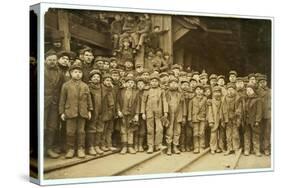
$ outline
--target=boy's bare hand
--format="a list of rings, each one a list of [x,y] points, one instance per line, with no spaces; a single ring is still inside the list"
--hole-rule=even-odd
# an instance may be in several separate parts
[[[168,117],[168,113],[164,113],[164,117],[167,118]]]
[[[91,117],[91,112],[89,110],[88,114],[88,118],[90,121]]]
[[[61,118],[64,122],[65,120],[65,114],[63,114],[65,113],[61,114]]]
[[[121,111],[118,111],[118,115],[121,119],[123,116],[123,115]]]
[[[139,121],[139,115],[137,113],[134,117],[135,122],[136,121]]]
[[[146,120],[146,115],[144,114],[142,114],[142,119],[145,120]]]

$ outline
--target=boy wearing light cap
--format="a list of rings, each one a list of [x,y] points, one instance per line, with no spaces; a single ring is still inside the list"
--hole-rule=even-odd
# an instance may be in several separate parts
[[[155,150],[159,150],[162,149],[163,129],[161,118],[163,117],[167,119],[168,115],[168,107],[165,95],[165,92],[160,88],[159,84],[160,80],[158,75],[154,75],[152,74],[150,78],[150,88],[144,95],[141,108],[142,118],[147,121],[147,139],[148,149],[147,153],[153,153],[154,149],[154,145],[155,146]],[[155,127],[154,129],[154,125],[155,123]]]
[[[229,82],[235,84],[237,75],[237,72],[235,70],[231,70],[229,73]]]
[[[240,147],[240,142],[239,127],[241,123],[241,117],[242,105],[240,97],[237,94],[235,88],[235,84],[231,82],[227,84],[227,94],[224,98],[223,100],[222,107],[224,123],[226,128],[226,132],[227,150],[224,155],[228,155],[232,153],[233,151],[238,152],[238,151]]]
[[[208,101],[208,120],[210,128],[210,146],[211,152],[212,154],[219,153],[225,150],[224,142],[225,138],[225,128],[223,124],[222,104],[222,94],[221,89],[218,85],[213,88],[213,95],[212,99]]]
[[[135,77],[127,76],[125,80],[126,80],[126,87],[121,90],[118,95],[117,108],[117,112],[118,116],[122,119],[121,128],[120,132],[121,136],[122,148],[120,153],[125,155],[128,151],[131,154],[135,154],[136,152],[133,146],[134,132],[135,131],[137,127],[135,126],[138,122],[139,120],[139,116],[136,112],[137,106],[137,102],[136,98],[137,92],[134,88],[135,85],[134,78]]]
[[[195,95],[191,100],[189,104],[188,113],[188,120],[191,124],[193,129],[193,137],[194,151],[192,151],[196,154],[201,152],[205,147],[205,131],[207,112],[207,98],[203,95],[204,90],[203,86],[199,83],[194,87]]]
[[[169,115],[168,116],[169,124],[167,128],[166,129],[165,135],[166,141],[168,147],[167,151],[167,155],[171,155],[173,153],[172,152],[176,154],[180,154],[180,150],[178,149],[180,136],[181,126],[184,126],[186,121],[186,107],[184,98],[182,94],[179,90],[178,79],[174,78],[169,80],[169,88],[167,92],[166,93],[166,98],[168,106]]]
[[[85,152],[84,150],[85,146],[85,124],[87,119],[90,120],[91,118],[93,108],[92,101],[89,88],[87,84],[82,81],[82,70],[81,66],[77,65],[72,65],[70,68],[71,80],[63,84],[61,91],[59,106],[59,113],[62,120],[66,122],[66,134],[67,152],[65,156],[67,158],[73,158],[75,153],[75,149],[74,145],[77,140],[77,154],[79,158],[85,158]]]

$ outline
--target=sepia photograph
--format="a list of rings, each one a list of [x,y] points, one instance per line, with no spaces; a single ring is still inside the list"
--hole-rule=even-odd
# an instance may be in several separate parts
[[[272,169],[272,155],[273,151],[272,134],[272,20],[268,18],[255,18],[192,14],[163,13],[140,11],[122,11],[50,8],[44,13],[44,62],[38,63],[37,50],[30,54],[30,79],[35,80],[32,95],[36,96],[39,66],[44,69],[43,76],[43,141],[40,146],[43,153],[43,180],[52,180],[90,178],[124,176],[173,174],[212,173],[238,172],[244,170],[251,172],[262,169]],[[31,174],[37,177],[38,158],[37,128],[35,133],[30,135]],[[38,113],[37,102],[31,109],[33,114]],[[31,126],[37,126],[38,119],[33,119]],[[36,21],[36,16],[31,18]]]

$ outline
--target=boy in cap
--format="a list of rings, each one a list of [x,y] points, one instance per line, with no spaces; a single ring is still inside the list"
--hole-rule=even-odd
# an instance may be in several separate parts
[[[142,118],[142,119],[147,121],[147,139],[148,149],[147,153],[153,153],[154,149],[154,145],[156,150],[162,149],[163,129],[161,118],[163,117],[167,119],[168,115],[168,107],[164,91],[160,88],[159,84],[160,80],[158,75],[154,75],[152,74],[150,78],[150,88],[144,95],[141,108]],[[154,129],[154,125],[155,123],[155,127]]]
[[[102,120],[104,124],[104,130],[102,134],[101,143],[101,148],[104,152],[109,150],[114,151],[117,149],[116,148],[112,146],[112,141],[113,125],[113,121],[116,111],[116,106],[114,98],[114,93],[113,89],[112,78],[110,74],[105,74],[103,75],[102,94],[103,103],[102,114]]]
[[[229,73],[229,82],[235,84],[237,76],[237,72],[233,70],[232,69]]]
[[[145,79],[140,76],[136,78],[136,83],[137,93],[136,97],[137,102],[136,113],[137,113],[139,117],[138,116],[139,121],[139,125],[137,129],[134,134],[134,143],[135,147],[134,147],[137,152],[143,152],[144,150],[143,146],[146,133],[146,121],[142,119],[141,114],[141,107],[144,93],[147,92],[148,88],[147,90]]]
[[[58,64],[57,64],[64,78],[64,82],[68,81],[69,80],[70,80],[69,70],[70,64],[70,53],[66,51],[61,51],[57,53],[58,60]]]
[[[59,154],[54,151],[56,143],[55,142],[57,133],[59,132],[59,126],[58,107],[60,91],[62,85],[64,81],[63,76],[60,72],[60,71],[57,65],[57,56],[55,52],[48,52],[50,53],[46,53],[45,58],[44,81],[44,123],[45,139],[47,155],[52,158],[58,158]]]
[[[235,84],[231,82],[227,84],[227,95],[224,97],[222,105],[224,124],[225,122],[226,132],[227,150],[224,155],[228,155],[232,153],[233,151],[238,152],[238,151],[240,147],[240,142],[239,127],[241,123],[241,117],[242,105],[240,97],[237,94],[235,88]]]
[[[196,80],[198,84],[200,81],[200,76],[198,71],[194,71],[193,73],[192,71],[192,78]]]
[[[138,39],[137,43],[136,50],[139,50],[143,44],[144,42],[145,36],[146,38],[149,32],[150,32],[152,23],[151,22],[150,18],[148,14],[144,14],[139,17],[140,21],[138,22],[137,27],[136,33],[138,37],[137,37]]]
[[[208,81],[208,74],[204,71],[206,70],[203,70],[200,76],[200,82],[203,86],[207,85]]]
[[[178,64],[173,64],[171,68],[171,69],[174,73],[175,76],[178,77],[181,70],[182,70],[182,66]]]
[[[101,56],[97,56],[94,61],[94,64],[95,68],[99,69],[101,72],[103,70],[104,60],[105,59]]]
[[[225,76],[223,75],[219,75],[217,78],[217,83],[218,85],[221,89],[222,96],[225,96],[227,92],[225,86]]]
[[[168,89],[169,80],[169,76],[168,73],[164,72],[163,72],[159,74],[160,78],[160,87],[165,90]]]
[[[217,75],[215,74],[211,74],[209,78],[209,80],[211,88],[212,88],[217,85]]]
[[[192,78],[190,80],[190,87],[193,92],[195,88],[198,83],[196,79]]]
[[[262,102],[260,98],[258,96],[256,92],[256,87],[250,84],[248,84],[246,88],[246,95],[247,93],[246,101],[246,124],[244,132],[244,134],[248,135],[243,138],[247,138],[244,141],[244,155],[247,155],[246,156],[250,154],[251,144],[252,142],[253,146],[253,150],[256,156],[260,157],[261,155],[261,145],[260,140],[261,130],[262,110]]]
[[[180,136],[181,126],[184,126],[186,121],[186,107],[184,98],[182,94],[179,90],[178,79],[174,78],[169,80],[169,88],[167,92],[166,93],[166,98],[168,106],[169,115],[168,116],[169,124],[167,128],[166,129],[165,135],[167,146],[168,146],[167,151],[167,155],[171,155],[173,153],[172,152],[176,154],[180,154],[180,150],[178,149]]]
[[[104,129],[104,124],[101,118],[102,118],[102,109],[103,103],[101,83],[101,74],[100,70],[96,69],[93,69],[90,73],[89,77],[90,75],[89,87],[91,96],[94,109],[92,114],[92,118],[89,120],[86,126],[86,136],[88,148],[88,153],[91,155],[102,154],[103,152],[100,148],[101,141],[101,137]]]
[[[252,73],[248,75],[249,82],[247,83],[250,85],[257,86],[257,82],[256,75],[253,73]]]
[[[118,66],[117,59],[116,57],[111,57],[110,60],[110,69],[117,69]]]
[[[213,88],[213,97],[208,102],[208,122],[211,130],[210,131],[210,146],[211,152],[212,154],[219,153],[225,150],[224,142],[225,138],[225,128],[223,123],[222,104],[222,94],[221,89],[218,85]]]
[[[146,43],[149,48],[156,49],[160,47],[160,38],[161,36],[169,31],[169,29],[163,29],[162,31],[159,25],[155,25],[153,28],[152,32],[150,32],[147,38],[147,42]]]
[[[71,80],[70,80],[63,84],[61,91],[59,106],[59,113],[62,120],[66,122],[66,134],[67,152],[65,156],[67,158],[73,158],[75,153],[74,146],[77,140],[77,154],[79,158],[85,158],[85,152],[84,150],[85,146],[85,124],[87,119],[90,120],[91,118],[91,112],[93,108],[90,92],[88,85],[82,81],[82,67],[78,65],[71,65],[70,70]]]
[[[144,69],[142,64],[140,63],[136,63],[135,68],[136,76],[141,76],[142,72],[143,74]]]
[[[132,60],[128,59],[124,62],[125,70],[126,72],[133,71],[134,65]]]
[[[259,88],[258,88],[257,92],[262,102],[262,120],[261,129],[262,127],[261,135],[262,139],[261,140],[263,141],[262,145],[264,152],[265,155],[270,155],[270,151],[271,131],[271,90],[267,85],[267,78],[265,75],[261,75],[258,79]]]
[[[191,127],[189,122],[187,121],[185,121],[181,127],[181,134],[179,142],[180,142],[180,148],[181,152],[185,152],[186,151],[190,152],[192,149],[193,148],[192,143],[192,127]],[[189,82],[187,78],[180,80],[180,88],[185,101],[186,114],[188,114],[188,108],[190,100],[194,97],[192,90],[189,85]],[[186,118],[187,120],[187,117]]]
[[[195,95],[191,100],[189,103],[188,114],[188,119],[189,123],[191,123],[193,130],[193,135],[194,153],[200,153],[200,150],[205,148],[205,127],[206,123],[207,107],[207,98],[203,95],[204,90],[203,86],[199,83],[194,87]]]
[[[120,152],[121,154],[125,154],[128,152],[131,154],[135,154],[136,152],[133,146],[134,132],[136,129],[136,123],[139,121],[137,112],[136,114],[137,102],[136,98],[137,92],[134,88],[135,84],[134,79],[134,77],[129,76],[125,77],[126,87],[121,90],[118,95],[117,107],[117,111],[118,117],[122,119],[121,128],[121,132],[120,130],[121,136],[122,148]]]

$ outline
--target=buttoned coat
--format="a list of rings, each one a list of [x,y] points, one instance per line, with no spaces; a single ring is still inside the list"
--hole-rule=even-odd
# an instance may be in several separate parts
[[[181,92],[177,90],[178,91],[174,91],[168,90],[166,93],[166,98],[168,106],[169,115],[172,115],[170,114],[174,113],[176,121],[179,123],[182,122],[182,121],[185,117],[186,119],[187,113],[184,96],[183,96]]]
[[[200,97],[196,96],[194,97],[193,97],[189,103],[188,114],[188,121],[194,122],[194,123],[202,121],[206,121],[207,113],[207,98],[204,96]]]
[[[84,118],[88,118],[88,112],[93,110],[92,100],[91,98],[90,91],[88,85],[81,81],[76,81],[70,80],[63,84],[61,91],[59,107],[59,114],[63,114],[63,112],[66,116],[66,118],[74,118],[80,116]]]
[[[145,113],[147,118],[158,117],[158,118],[162,117],[164,113],[168,113],[168,105],[166,100],[165,93],[160,87],[156,87],[158,88],[151,88],[144,93],[143,101],[142,102],[141,113]]]
[[[247,97],[246,100],[246,124],[253,126],[256,122],[259,123],[261,122],[262,116],[262,101],[259,97],[255,95],[256,96],[251,97]]]

